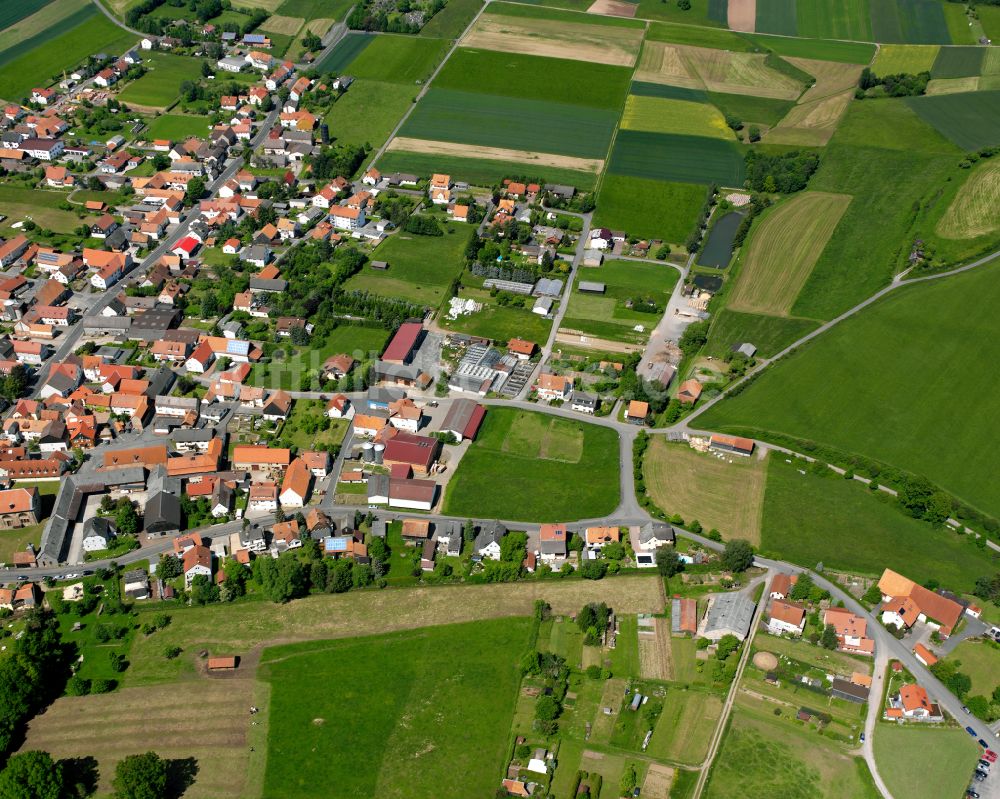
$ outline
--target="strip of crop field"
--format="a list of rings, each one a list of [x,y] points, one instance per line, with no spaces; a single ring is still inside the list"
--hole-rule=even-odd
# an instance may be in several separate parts
[[[736,144],[713,138],[621,130],[617,136],[609,163],[609,171],[614,174],[668,181],[708,184],[713,183],[729,186],[742,186],[745,176],[744,161]]]

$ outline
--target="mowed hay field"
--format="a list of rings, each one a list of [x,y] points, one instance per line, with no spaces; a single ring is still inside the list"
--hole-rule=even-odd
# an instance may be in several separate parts
[[[807,90],[799,99],[799,104],[804,104],[849,90],[854,91],[863,68],[856,65],[800,58],[787,58],[786,60],[797,68],[815,77],[815,84]]]
[[[634,65],[642,42],[643,34],[641,28],[610,27],[592,24],[584,16],[577,22],[564,20],[528,19],[500,14],[484,13],[462,41],[463,46],[531,55],[542,56],[629,67]]]
[[[992,233],[1000,229],[1000,160],[990,159],[979,163],[971,172],[936,227],[937,234],[947,239],[969,239]]]
[[[545,599],[557,614],[576,613],[586,602],[605,601],[619,613],[662,613],[663,601],[657,580],[648,576],[631,576],[595,581],[579,580],[482,585],[465,585],[362,591],[336,595],[315,595],[283,605],[261,602],[240,603],[186,609],[173,613],[171,624],[150,638],[136,637],[130,655],[131,666],[125,676],[127,686],[173,681],[196,674],[196,653],[203,648],[214,654],[247,654],[259,646],[380,634],[401,630],[516,616],[531,616],[535,599]],[[163,657],[164,648],[174,645],[185,648],[181,656],[171,661]]]
[[[851,200],[851,196],[807,191],[796,195],[769,212],[754,231],[728,304],[733,310],[776,315],[788,315],[803,286]]]
[[[244,799],[257,793],[247,784],[250,761],[248,738],[251,719],[247,710],[255,701],[254,681],[248,677],[220,679],[203,678],[179,683],[125,689],[109,694],[59,698],[50,708],[30,722],[23,749],[48,751],[55,759],[90,756],[97,759],[100,775],[99,792],[109,795],[116,763],[126,756],[153,750],[168,760],[193,761],[197,768],[193,784],[183,794],[186,799]]]
[[[620,127],[630,130],[705,136],[727,140],[734,140],[734,133],[727,125],[724,117],[714,106],[704,103],[645,96],[628,95]]]
[[[490,794],[503,767],[520,674],[519,661],[529,645],[530,621],[525,617],[410,630],[388,635],[283,646],[264,651],[259,675],[272,684],[264,799],[313,799],[322,784],[322,794],[332,798],[362,796],[459,799]],[[325,690],[302,690],[304,680]]]
[[[674,690],[668,689],[663,711],[655,726],[647,752],[654,757],[691,765],[699,765],[707,754],[710,738],[722,710],[722,700],[718,695],[700,690]],[[663,624],[666,628],[665,633],[669,635],[669,620],[656,619],[657,625]]]
[[[743,94],[780,99],[795,100],[802,93],[804,86],[794,79],[767,66],[766,55],[759,53],[738,52],[677,45],[647,40],[635,76],[635,80],[701,89],[722,93]]]
[[[529,99],[505,97],[432,87],[423,97],[400,131],[402,136],[420,139],[553,153],[586,158],[603,158],[617,123],[618,113],[614,111]]]
[[[881,76],[902,73],[916,74],[922,72],[931,70],[940,50],[940,46],[902,45],[885,44],[880,46],[872,65],[872,71]]]
[[[726,539],[743,538],[759,545],[767,462],[754,457],[749,459],[733,457],[731,463],[707,453],[698,453],[685,444],[668,443],[663,437],[657,436],[651,441],[643,469],[648,494],[660,508],[669,514],[679,514],[687,521],[697,519],[705,529],[717,528]]]
[[[1000,452],[990,444],[1000,406],[993,370],[987,366],[1000,356],[1000,341],[995,334],[995,310],[1000,300],[1000,270],[994,263],[944,280],[904,288],[841,324],[766,371],[746,391],[709,409],[700,421],[708,430],[755,430],[765,438],[769,430],[859,453],[926,477],[972,505],[992,515],[1000,515],[1000,486],[993,477],[1000,468]],[[961,413],[942,412],[961,399]]]
[[[596,173],[601,171],[604,163],[602,159],[591,159],[503,148],[435,141],[397,136],[391,141],[388,151],[398,151],[443,156],[449,158],[477,158],[522,164],[523,168],[544,170],[548,168],[563,170],[577,170]]]
[[[783,718],[774,717],[775,705],[740,693],[737,697],[731,721],[713,764],[704,795],[708,799],[738,796],[748,799],[772,799],[777,796],[793,799],[875,799],[878,795],[864,761],[836,744],[788,718],[793,708],[781,707]]]
[[[455,516],[543,522],[557,522],[596,518],[611,513],[620,501],[618,437],[614,430],[602,426],[551,417],[531,412],[494,407],[490,409],[477,439],[463,457],[446,490],[443,512]]]
[[[854,94],[853,90],[847,90],[842,93],[820,98],[813,101],[795,105],[783,119],[772,129],[764,134],[764,139],[767,143],[800,146],[825,146],[833,136]]]

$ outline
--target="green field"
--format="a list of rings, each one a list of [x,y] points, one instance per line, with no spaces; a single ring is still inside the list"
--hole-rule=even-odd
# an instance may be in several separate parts
[[[415,138],[543,152],[589,158],[604,158],[616,125],[618,113],[609,111],[537,100],[502,97],[433,87],[426,94],[403,126],[400,135]]]
[[[210,120],[208,116],[177,114],[163,114],[150,120],[148,127],[142,134],[146,139],[169,139],[173,141],[179,141],[192,136],[205,137],[210,127]]]
[[[772,126],[776,124],[795,106],[795,102],[771,98],[756,97],[749,95],[716,93],[711,91],[708,95],[708,101],[714,105],[724,114],[731,114],[741,119],[746,125],[755,124]]]
[[[519,679],[518,660],[528,646],[529,622],[520,618],[406,631],[382,636],[271,647],[263,653],[260,675],[271,684],[267,760],[263,796],[284,799],[314,797],[320,784],[328,797],[456,797],[492,794],[507,753],[508,735]],[[302,690],[305,683],[332,690]]]
[[[899,101],[886,99],[873,103],[852,103],[821,160],[821,166],[810,182],[810,189],[853,196],[851,202],[792,308],[793,315],[824,319],[835,316],[887,284],[895,272],[904,267],[906,240],[914,224],[913,206],[933,196],[955,170],[957,150],[913,116]],[[892,181],[892,192],[885,191],[887,181]]]
[[[622,130],[617,135],[607,170],[612,174],[643,178],[704,184],[715,183],[727,186],[742,186],[744,178],[744,162],[736,143],[700,136],[685,136]]]
[[[872,26],[870,17],[868,0],[841,0],[835,3],[828,0],[798,0],[796,9],[797,35],[801,37],[868,41],[872,41]]]
[[[0,67],[42,45],[47,41],[75,27],[94,15],[95,9],[92,3],[79,0],[67,0],[59,3],[47,3],[28,16],[24,17],[14,24],[0,29]],[[17,5],[11,5],[12,10]]]
[[[1000,227],[1000,206],[997,202],[1000,191],[1000,163],[995,159],[981,161],[969,171],[966,179],[957,190],[936,225],[935,232],[943,238],[955,240],[966,240],[993,235]]]
[[[931,70],[933,78],[955,78],[979,76],[981,73],[986,52],[986,47],[941,47]]]
[[[57,233],[69,234],[81,223],[73,211],[64,211],[58,207],[66,200],[66,192],[54,190],[36,190],[13,185],[0,185],[0,210],[7,218],[0,225],[0,232],[5,236],[12,234],[10,225],[20,220],[30,219],[42,228],[51,230]]]
[[[930,71],[934,64],[941,49],[937,46],[911,45],[890,45],[881,46],[872,65],[872,70],[878,75],[887,75],[903,73],[909,73],[914,74],[925,71]]]
[[[440,172],[446,172],[454,178],[479,186],[499,185],[504,178],[519,176],[538,178],[542,182],[569,184],[585,191],[593,189],[596,182],[596,174],[584,171],[555,168],[528,163],[510,162],[454,156],[446,156],[393,150],[385,153],[378,161],[378,167],[384,173],[399,171],[425,176]]]
[[[875,41],[889,43],[932,44],[951,44],[946,18],[942,9],[943,4],[934,0],[870,0],[872,34]]]
[[[992,571],[988,557],[974,545],[972,539],[909,517],[893,505],[888,495],[873,494],[865,486],[832,474],[828,477],[800,473],[801,463],[786,464],[784,457],[772,457],[765,491],[761,551],[811,568],[820,561],[827,567],[877,576],[885,567],[907,574],[921,574],[923,579],[936,579],[953,590],[969,591],[978,576]]]
[[[1000,272],[994,264],[946,279],[904,289],[832,330],[772,368],[745,392],[709,410],[701,421],[711,429],[754,429],[781,432],[863,454],[925,476],[974,506],[1000,516],[1000,489],[992,478],[1000,463],[997,451],[982,444],[1000,410],[988,364],[1000,351],[1000,344],[992,334],[995,304],[1000,297]],[[963,404],[960,415],[944,412],[959,398]]]
[[[746,35],[747,40],[761,47],[769,49],[783,56],[865,65],[869,64],[876,51],[875,45],[861,42],[829,41],[770,36],[761,34]]]
[[[561,327],[608,339],[629,342],[644,343],[648,338],[649,332],[657,323],[679,276],[677,269],[660,262],[642,263],[630,261],[609,261],[599,267],[583,269],[578,274]],[[652,314],[638,312],[627,307],[627,300],[650,299],[656,303],[658,311]],[[605,283],[606,289],[604,295],[592,295],[579,292],[578,285],[581,280]],[[646,332],[638,333],[632,329],[637,325],[642,325]]]
[[[705,48],[727,50],[738,52],[749,52],[754,51],[755,47],[751,41],[740,34],[725,30],[716,30],[692,26],[658,22],[649,25],[646,36],[648,40]]]
[[[671,243],[683,243],[692,231],[708,194],[704,186],[692,183],[677,183],[608,174],[602,179],[594,220],[595,224],[626,231],[631,235],[650,238],[660,238]]]
[[[416,88],[398,84],[364,79],[359,79],[351,84],[349,91],[339,98],[326,117],[331,137],[343,143],[361,144],[368,143],[377,148],[383,144],[411,104],[417,92]]]
[[[705,90],[636,80],[631,83],[629,94],[641,97],[650,97],[697,102],[707,102],[709,95]]]
[[[1000,41],[1000,7],[981,5],[977,5],[976,11],[986,36],[995,42]]]
[[[966,150],[973,150],[1000,143],[1000,91],[993,90],[914,98],[908,98],[907,103],[922,119],[955,144]]]
[[[534,99],[602,109],[619,109],[628,90],[630,70],[624,67],[529,55],[459,47],[435,79],[434,88],[526,99]]]
[[[53,0],[20,0],[16,3],[10,3],[0,10],[0,29],[9,28],[21,20],[35,13]]]
[[[967,785],[979,750],[974,741],[961,728],[938,729],[933,726],[880,724],[874,735],[874,750],[879,773],[894,796],[916,799],[935,799],[942,797],[960,796]]]
[[[436,14],[423,27],[420,32],[420,36],[454,39],[460,36],[483,5],[482,0],[449,0],[444,9]]]
[[[123,102],[150,107],[162,107],[170,105],[179,95],[181,81],[198,81],[201,76],[201,60],[190,57],[157,52],[148,54],[144,62],[147,72],[142,77],[126,86],[118,95]]]
[[[864,761],[790,717],[794,709],[780,706],[781,717],[774,716],[774,704],[739,694],[730,724],[713,764],[704,795],[708,799],[738,796],[748,799],[768,799],[779,796],[789,799],[876,799],[880,796],[872,782]]]
[[[574,7],[566,10],[548,7],[547,3],[533,5],[514,2],[491,2],[489,10],[490,14],[514,17],[572,23],[580,23],[597,26],[639,29],[644,28],[644,23],[640,20],[622,17],[590,15],[585,16],[574,11],[585,10],[587,6],[578,9]]]
[[[710,331],[707,352],[716,357],[723,357],[733,346],[745,342],[751,342],[758,348],[758,357],[770,357],[813,330],[819,324],[814,320],[743,313],[724,308],[715,315]]]
[[[366,48],[374,42],[376,37],[366,33],[350,32],[335,46],[325,58],[316,64],[317,71],[338,74],[342,73]]]
[[[17,57],[8,61],[4,58],[0,72],[0,97],[9,100],[19,100],[36,87],[61,79],[63,70],[72,68],[98,50],[120,54],[137,42],[135,36],[123,31],[94,8],[88,6],[65,20],[31,39],[31,50],[18,50]],[[70,21],[78,23],[69,28]]]
[[[427,38],[383,35],[375,37],[374,41],[364,48],[350,64],[350,72],[354,77],[408,84],[422,83],[427,79],[444,56],[448,48],[447,41]]]
[[[797,36],[797,18],[796,0],[757,0],[756,5],[755,30],[763,33],[787,36]]]
[[[399,297],[434,307],[441,303],[451,282],[460,272],[464,263],[464,251],[474,228],[464,223],[448,223],[443,236],[419,236],[400,231],[392,236],[380,246],[375,255],[376,259],[388,262],[390,268],[385,272],[367,267],[346,282],[345,290],[365,290],[385,296]]]
[[[463,457],[446,490],[444,512],[455,516],[543,522],[557,522],[604,516],[612,512],[619,502],[619,450],[617,436],[613,430],[595,425],[555,418],[538,413],[493,407],[489,411],[477,439]],[[587,492],[579,492],[580,485],[587,485]]]
[[[301,17],[307,20],[322,18],[341,20],[353,4],[350,0],[285,0],[277,7],[275,14],[293,17]],[[240,2],[234,5],[240,6]]]

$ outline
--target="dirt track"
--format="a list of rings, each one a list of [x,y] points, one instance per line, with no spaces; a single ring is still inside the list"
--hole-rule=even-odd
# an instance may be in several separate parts
[[[547,153],[491,147],[475,146],[449,142],[417,139],[405,137],[395,137],[388,147],[388,151],[402,151],[447,156],[531,163],[552,167],[592,172],[599,172],[603,170],[604,163],[602,159],[588,159]]]

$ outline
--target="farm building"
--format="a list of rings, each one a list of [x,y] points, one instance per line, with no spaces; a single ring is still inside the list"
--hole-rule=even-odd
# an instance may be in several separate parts
[[[581,281],[578,286],[578,292],[592,294],[604,294],[606,290],[606,284],[594,281]]]
[[[748,457],[752,454],[756,443],[752,439],[716,434],[711,436],[709,446],[711,450],[730,453]]]
[[[687,634],[694,636],[697,631],[698,614],[697,609],[697,600],[690,598],[683,598],[674,596],[672,600],[671,619],[671,632],[676,635]]]
[[[215,657],[210,657],[207,662],[207,669],[212,672],[225,671],[234,671],[238,666],[238,656],[217,656]]]
[[[711,600],[707,613],[704,637],[716,642],[727,634],[731,634],[744,641],[750,628],[755,608],[754,602],[746,595],[742,593],[721,594]]]

